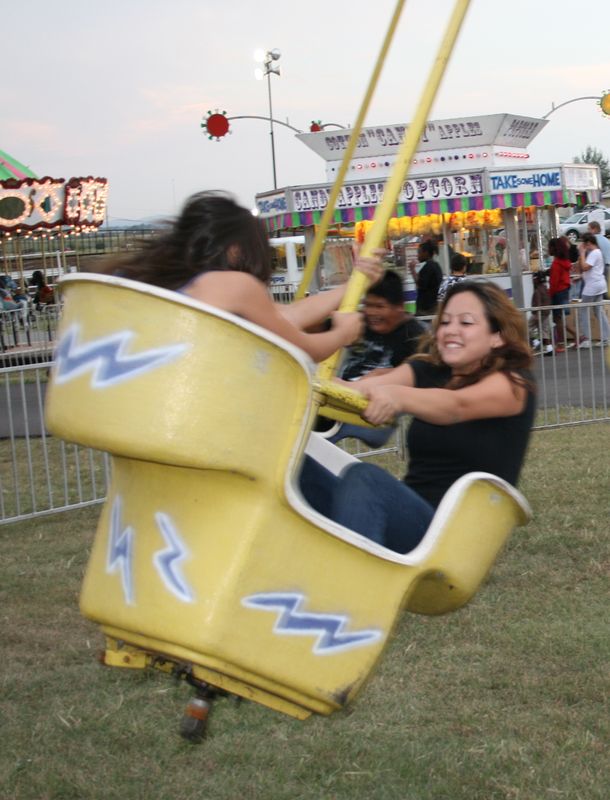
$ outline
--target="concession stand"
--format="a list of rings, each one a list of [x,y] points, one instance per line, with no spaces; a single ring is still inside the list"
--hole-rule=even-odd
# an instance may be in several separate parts
[[[529,304],[532,272],[537,270],[548,239],[557,234],[557,208],[564,206],[579,206],[599,202],[602,193],[599,167],[587,164],[531,164],[527,147],[549,121],[505,113],[428,122],[402,188],[386,233],[394,264],[399,268],[415,253],[418,241],[433,236],[439,241],[440,263],[447,272],[451,251],[460,251],[469,257],[470,271],[498,282],[521,307]],[[363,128],[338,200],[318,275],[319,285],[333,280],[333,269],[353,240],[364,240],[409,125],[396,124]],[[257,210],[271,237],[303,235],[306,250],[315,235],[351,133],[349,129],[301,133],[296,136],[325,161],[326,180],[320,183],[282,188],[256,195]],[[413,299],[414,287],[408,276],[406,280],[407,300]],[[293,273],[287,280],[299,280]]]

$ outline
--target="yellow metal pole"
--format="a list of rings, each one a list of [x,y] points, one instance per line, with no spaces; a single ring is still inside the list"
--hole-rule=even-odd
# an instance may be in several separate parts
[[[387,32],[354,126],[343,158],[329,197],[328,202],[317,230],[315,238],[307,257],[302,279],[295,296],[295,300],[303,298],[311,282],[312,277],[323,248],[327,232],[335,212],[335,206],[360,135],[383,65],[402,12],[406,0],[398,0]]]
[[[376,210],[372,226],[367,235],[360,254],[367,257],[380,246],[385,237],[388,222],[395,208],[397,199],[420,140],[437,92],[470,2],[470,0],[457,0],[437,55],[414,117],[401,146],[392,174],[385,187],[382,201]],[[366,289],[367,279],[362,273],[353,272],[340,308],[341,311],[353,311],[357,306],[363,293]],[[332,377],[339,357],[338,352],[319,365],[318,378],[323,380]]]

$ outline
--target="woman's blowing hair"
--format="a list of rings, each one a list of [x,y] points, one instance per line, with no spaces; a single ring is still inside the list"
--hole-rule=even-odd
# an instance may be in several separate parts
[[[532,366],[532,355],[528,340],[526,323],[522,314],[507,296],[504,291],[488,281],[474,280],[464,280],[451,286],[442,302],[432,323],[432,330],[422,343],[421,352],[413,357],[431,362],[438,365],[443,364],[436,342],[436,334],[447,304],[455,295],[465,292],[471,292],[482,302],[491,331],[501,335],[504,344],[491,350],[483,360],[478,370],[458,377],[451,388],[460,388],[476,383],[488,375],[498,371],[505,373],[513,382],[530,387],[532,383],[527,376]]]
[[[272,269],[270,245],[262,223],[246,209],[240,206],[228,195],[218,192],[201,192],[191,196],[186,202],[179,216],[149,241],[143,242],[138,250],[128,254],[103,259],[96,271],[140,281],[172,290],[179,290],[203,272],[223,270],[247,272],[265,283],[269,281]]]

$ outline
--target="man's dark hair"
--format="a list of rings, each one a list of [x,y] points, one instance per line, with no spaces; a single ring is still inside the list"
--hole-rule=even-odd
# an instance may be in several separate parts
[[[432,259],[435,254],[438,254],[439,250],[437,243],[431,239],[427,239],[422,241],[419,246],[423,254],[427,256],[428,259]]]
[[[581,238],[583,243],[586,243],[593,244],[597,246],[597,240],[594,234],[592,233],[583,233]]]
[[[451,259],[450,267],[452,272],[461,272],[467,267],[468,261],[466,257],[460,253],[455,253]]]
[[[382,279],[368,289],[367,294],[385,299],[390,304],[404,306],[403,282],[401,276],[393,270],[387,270],[383,276]]]

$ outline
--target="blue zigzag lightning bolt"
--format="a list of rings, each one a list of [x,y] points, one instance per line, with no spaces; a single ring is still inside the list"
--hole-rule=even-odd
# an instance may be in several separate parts
[[[383,631],[376,629],[347,632],[343,630],[349,621],[349,617],[335,614],[303,613],[300,609],[305,600],[304,595],[297,593],[261,593],[242,598],[242,604],[248,608],[276,611],[280,612],[274,627],[274,632],[280,634],[317,636],[317,641],[312,650],[315,655],[330,654],[360,646],[371,644],[381,638]]]
[[[176,529],[170,517],[163,513],[157,512],[154,517],[158,527],[167,545],[166,548],[155,553],[153,561],[162,580],[168,590],[181,600],[185,602],[194,602],[194,593],[182,574],[180,565],[189,555],[189,551],[180,538]]]
[[[79,324],[73,324],[65,332],[58,344],[55,353],[56,366],[54,379],[57,384],[65,383],[88,371],[92,373],[91,384],[92,388],[101,388],[113,385],[156,367],[174,360],[183,354],[191,346],[185,343],[165,346],[130,355],[125,353],[134,335],[132,331],[126,330],[79,344],[80,328]]]
[[[110,516],[110,526],[106,568],[107,574],[114,574],[118,571],[121,575],[121,581],[125,600],[128,605],[134,605],[134,592],[132,572],[133,562],[134,529],[130,526],[122,529],[121,519],[122,515],[122,499],[117,495],[113,503]]]

